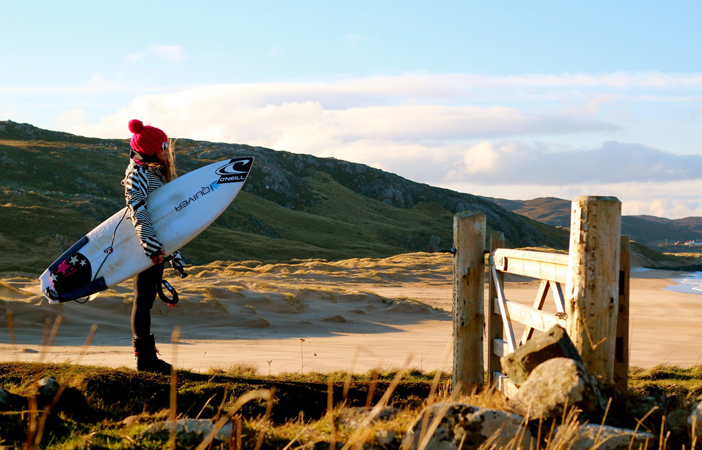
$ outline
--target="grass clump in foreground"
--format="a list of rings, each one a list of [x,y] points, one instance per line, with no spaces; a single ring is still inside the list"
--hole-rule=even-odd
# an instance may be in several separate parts
[[[259,375],[250,366],[242,365],[206,373],[179,372],[175,378],[120,369],[62,364],[0,363],[0,385],[8,394],[8,403],[0,408],[0,448],[92,449],[231,448],[261,449],[328,448],[372,444],[375,448],[400,449],[403,438],[424,407],[434,403],[451,400],[450,374],[442,372],[372,370],[362,374],[341,372],[300,374],[293,373],[270,376]],[[702,389],[702,365],[685,369],[669,366],[661,366],[651,369],[632,369],[629,392],[614,401],[604,423],[626,428],[637,428],[665,438],[669,448],[679,448],[686,443],[669,434],[665,418],[690,406]],[[143,434],[154,423],[167,423],[176,419],[211,419],[214,423],[232,427],[227,439],[203,443],[203,436],[179,434],[177,438],[166,429],[159,434]],[[489,389],[456,400],[481,407],[510,410],[502,395]],[[37,382],[48,375],[55,378],[61,387],[60,394],[45,398],[39,394]],[[385,406],[397,408],[389,420],[372,420],[366,415],[354,417],[359,406],[378,414]],[[539,448],[552,450],[571,448],[547,439],[552,423],[543,423]],[[556,420],[555,426],[568,421],[577,426],[577,420],[572,417]]]

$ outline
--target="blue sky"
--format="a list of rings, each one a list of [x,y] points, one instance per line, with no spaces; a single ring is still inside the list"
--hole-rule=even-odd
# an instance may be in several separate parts
[[[312,1],[206,2],[64,2],[0,0],[0,118],[88,136],[128,138],[127,121],[133,117],[163,128],[170,136],[242,143],[362,162],[418,181],[476,194],[516,199],[550,196],[571,199],[578,195],[615,195],[623,201],[624,213],[681,217],[702,214],[702,67],[701,2],[592,1],[400,2],[367,1],[347,2]]]

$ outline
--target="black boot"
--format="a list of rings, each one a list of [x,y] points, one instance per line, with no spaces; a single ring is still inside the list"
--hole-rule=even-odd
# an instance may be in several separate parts
[[[158,351],[155,346],[154,335],[148,335],[148,337],[134,337],[132,341],[135,353],[137,371],[141,371],[157,373],[166,375],[170,375],[172,366],[158,357]]]

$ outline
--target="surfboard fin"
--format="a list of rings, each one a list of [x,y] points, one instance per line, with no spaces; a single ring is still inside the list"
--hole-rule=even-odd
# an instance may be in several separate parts
[[[100,294],[100,292],[95,292],[97,293],[92,294],[88,297],[88,301],[92,301],[97,298]]]

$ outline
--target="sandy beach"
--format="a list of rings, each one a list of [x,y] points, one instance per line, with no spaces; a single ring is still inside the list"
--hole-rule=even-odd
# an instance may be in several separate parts
[[[262,374],[283,372],[351,370],[361,372],[374,368],[399,368],[406,364],[424,370],[451,369],[452,321],[452,260],[450,255],[418,253],[383,259],[356,259],[337,262],[305,261],[294,264],[258,265],[251,263],[218,263],[190,268],[190,276],[182,280],[168,270],[167,276],[181,294],[181,303],[173,309],[157,299],[154,307],[152,329],[163,357],[180,368],[198,371],[242,365],[255,368]],[[69,362],[113,367],[134,366],[129,323],[131,307],[131,280],[108,290],[92,302],[50,305],[38,293],[37,280],[19,277],[0,279],[0,361]],[[666,291],[682,273],[656,270],[633,271],[631,285],[631,365],[645,367],[663,364],[690,366],[702,361],[702,294]],[[531,305],[539,282],[507,279],[507,298]],[[97,327],[90,347],[83,346],[93,325]],[[174,330],[179,330],[178,345],[171,344]],[[8,328],[8,314],[11,310],[12,324]]]

